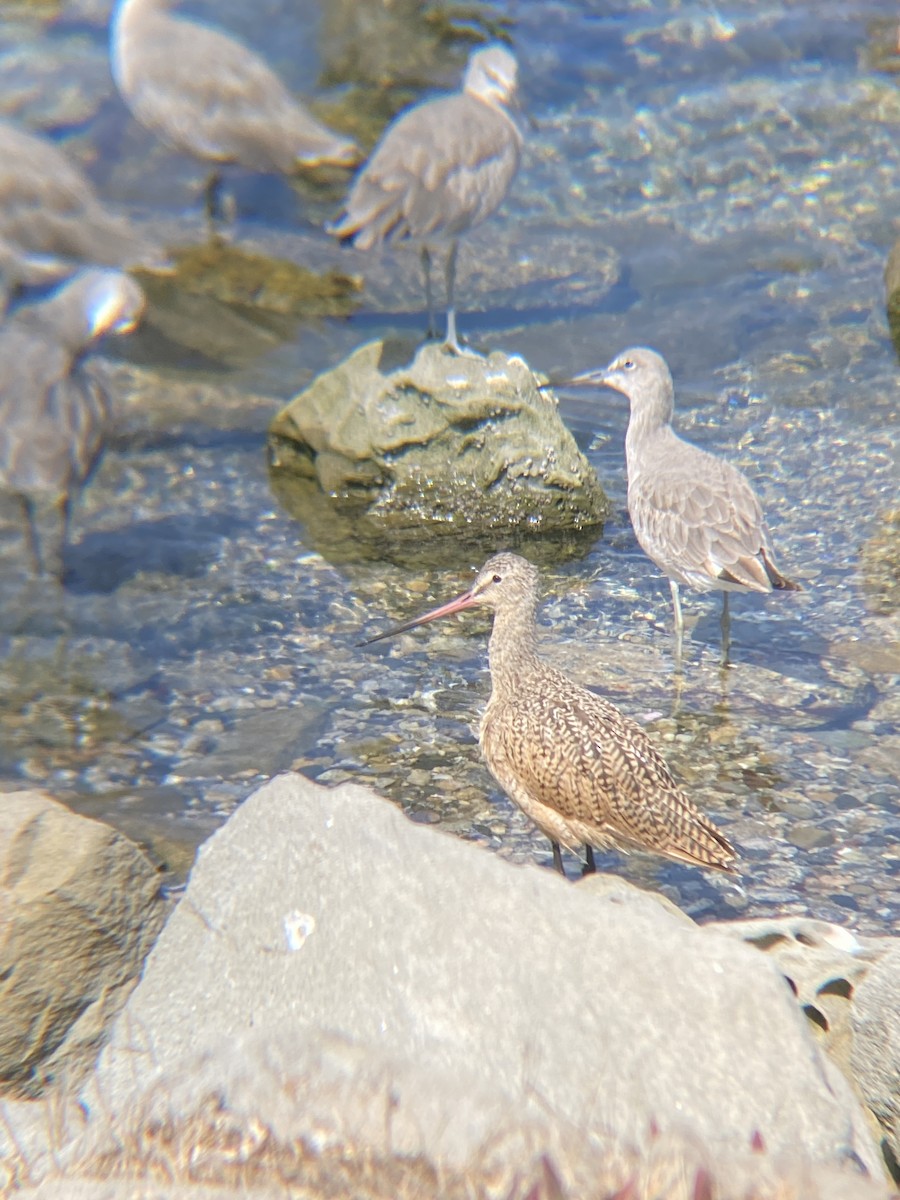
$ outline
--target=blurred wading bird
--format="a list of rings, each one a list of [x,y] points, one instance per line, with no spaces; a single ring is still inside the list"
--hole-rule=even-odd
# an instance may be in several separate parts
[[[730,463],[680,438],[673,430],[674,388],[669,368],[661,356],[648,348],[632,348],[618,355],[608,367],[588,371],[557,386],[605,386],[623,393],[630,401],[630,418],[626,435],[627,505],[637,540],[646,554],[669,579],[674,612],[677,663],[682,663],[683,621],[679,591],[681,584],[700,590],[722,590],[723,598],[721,625],[723,661],[727,662],[730,637],[728,591],[750,592],[798,591],[803,589],[778,571],[761,504],[746,477]]]
[[[111,401],[102,383],[83,368],[82,359],[106,332],[125,333],[136,327],[145,302],[140,287],[125,275],[111,270],[92,269],[81,272],[41,303],[20,308],[0,329],[0,490],[17,497],[22,513],[34,572],[61,576],[63,550],[67,539],[72,497],[86,481],[101,453],[111,413]]]
[[[355,142],[328,129],[305,109],[257,54],[221,31],[169,12],[170,0],[120,0],[111,22],[111,66],[117,87],[136,119],[175,149],[210,163],[234,163],[250,170],[291,176],[300,167],[326,163],[350,166],[360,160]],[[211,222],[219,214],[220,172],[214,169],[205,188],[206,213]]]
[[[594,870],[593,846],[647,851],[683,862],[729,872],[736,855],[730,843],[682,792],[643,729],[608,701],[573,682],[538,656],[536,645],[537,569],[522,557],[506,552],[490,557],[467,592],[444,605],[370,640],[367,644],[475,606],[487,606],[495,613],[489,647],[492,692],[480,726],[480,744],[487,766],[500,786],[551,841],[555,867],[564,874],[560,845],[572,850],[585,844],[588,870]]]
[[[491,45],[471,54],[460,92],[424,101],[399,116],[387,129],[350,189],[343,212],[328,231],[364,251],[393,241],[410,240],[420,243],[431,337],[434,332],[434,310],[431,277],[431,244],[449,242],[445,273],[447,301],[446,348],[460,354],[455,321],[454,295],[459,237],[491,215],[504,200],[519,166],[522,136],[506,110],[516,96],[517,62],[504,46]]]
[[[74,162],[50,140],[27,132],[0,120],[0,275],[10,291],[19,285],[46,285],[70,275],[74,269],[86,264],[109,266],[155,265],[163,262],[162,250],[136,231],[126,219],[107,208]]]

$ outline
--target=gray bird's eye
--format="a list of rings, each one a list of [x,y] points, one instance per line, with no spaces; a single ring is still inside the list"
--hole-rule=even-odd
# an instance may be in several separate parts
[[[632,360],[626,360],[622,365],[624,370],[634,370],[636,363]]]
[[[499,574],[495,574],[492,579],[492,583],[498,584],[502,582],[502,578]]]

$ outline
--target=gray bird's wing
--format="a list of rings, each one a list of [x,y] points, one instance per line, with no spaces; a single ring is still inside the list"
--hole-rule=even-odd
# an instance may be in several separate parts
[[[404,239],[453,238],[486,218],[502,202],[518,168],[521,140],[515,125],[505,114],[470,96],[454,95],[426,102],[402,115],[389,128],[355,182],[348,197],[345,214],[331,230],[339,237],[355,236],[355,244],[365,250],[381,242]]]
[[[109,415],[109,400],[104,388],[73,362],[63,349],[11,326],[0,337],[0,481],[7,490],[22,494],[56,498],[68,493],[86,478],[100,451]]]
[[[716,587],[718,583],[738,585],[757,591],[769,591],[771,586],[760,552],[771,554],[768,532],[757,496],[743,474],[729,463],[681,441],[676,460],[648,462],[636,477],[629,479],[628,506],[638,541],[647,554],[666,574],[683,583],[700,588]]]

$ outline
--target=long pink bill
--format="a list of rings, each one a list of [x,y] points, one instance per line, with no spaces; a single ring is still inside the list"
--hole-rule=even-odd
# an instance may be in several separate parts
[[[360,646],[365,646],[386,638],[402,633],[429,622],[464,610],[478,603],[477,596],[470,590],[451,601],[414,619],[359,643]]]

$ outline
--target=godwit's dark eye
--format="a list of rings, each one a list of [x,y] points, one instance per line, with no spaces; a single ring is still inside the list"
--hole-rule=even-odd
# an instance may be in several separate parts
[[[502,581],[502,577],[498,574],[495,574],[492,579],[492,583],[498,584]]]
[[[636,363],[632,360],[626,360],[622,365],[624,370],[634,370]]]

